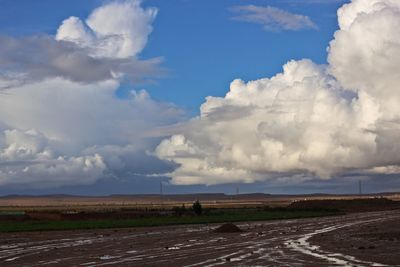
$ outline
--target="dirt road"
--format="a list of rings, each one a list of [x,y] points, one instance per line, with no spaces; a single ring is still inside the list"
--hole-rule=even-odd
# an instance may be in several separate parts
[[[384,253],[379,257],[379,253],[388,249],[399,252],[400,244],[399,239],[382,240],[375,246],[360,248],[356,242],[363,242],[362,235],[356,231],[374,231],[376,225],[383,227],[388,231],[397,231],[400,220],[400,210],[354,214],[342,216],[309,219],[243,223],[238,225],[245,231],[240,233],[215,233],[211,231],[219,225],[182,226],[108,230],[19,233],[0,234],[0,266],[150,266],[215,266],[219,265],[232,266],[388,266],[384,263],[396,266],[397,261],[395,253],[391,257]],[[334,240],[335,233],[341,233],[341,243]],[[354,250],[341,248],[349,246],[348,242],[353,242],[351,246]],[[396,229],[387,229],[383,226],[387,224]],[[350,239],[352,235],[357,235],[357,239]],[[385,249],[376,248],[382,245]]]

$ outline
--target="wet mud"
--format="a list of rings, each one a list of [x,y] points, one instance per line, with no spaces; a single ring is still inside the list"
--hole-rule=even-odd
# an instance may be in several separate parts
[[[395,266],[400,263],[397,255],[400,250],[398,238],[400,210],[351,214],[342,216],[306,219],[243,223],[237,224],[244,232],[228,233],[214,232],[221,224],[122,229],[13,233],[0,233],[0,266],[200,266],[348,266]]]

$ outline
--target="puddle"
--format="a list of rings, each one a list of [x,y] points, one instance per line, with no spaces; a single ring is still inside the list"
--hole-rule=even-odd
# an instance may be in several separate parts
[[[12,257],[14,258],[10,258],[3,260],[7,262],[8,262],[16,260],[17,259],[21,257]]]
[[[173,247],[168,247],[165,249],[170,250],[178,250],[181,248],[177,246],[171,246]]]
[[[118,258],[121,256],[114,256],[108,255],[104,255],[99,258],[102,260],[106,260]]]
[[[353,223],[351,224],[339,225],[327,227],[304,235],[300,238],[293,240],[289,240],[285,243],[286,247],[290,248],[301,253],[329,261],[339,266],[376,266],[374,267],[388,266],[381,264],[377,263],[358,260],[354,257],[338,253],[329,253],[320,249],[320,247],[315,245],[311,245],[308,240],[315,235],[333,231],[342,228],[346,227],[350,227],[358,223]]]

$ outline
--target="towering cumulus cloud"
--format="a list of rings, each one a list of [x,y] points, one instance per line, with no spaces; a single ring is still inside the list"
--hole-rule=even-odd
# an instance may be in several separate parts
[[[0,52],[0,88],[7,88],[29,82],[36,81],[57,76],[74,81],[88,83],[124,77],[133,80],[139,80],[158,71],[157,65],[160,61],[160,57],[148,60],[138,60],[137,56],[145,46],[152,29],[151,25],[157,14],[157,9],[153,8],[142,9],[140,1],[136,0],[111,2],[94,10],[85,21],[73,16],[63,21],[58,29],[55,37],[42,35],[22,38],[0,37],[2,48]]]
[[[144,91],[132,91],[129,97],[123,99],[115,97],[115,91],[119,88],[121,79],[139,77],[153,73],[158,60],[141,61],[137,57],[146,44],[157,10],[153,8],[142,8],[140,1],[130,0],[110,2],[94,10],[85,22],[75,17],[71,17],[62,22],[55,37],[42,35],[22,38],[3,37],[0,52],[0,85],[7,89],[0,94],[0,186],[48,187],[65,185],[90,184],[104,177],[126,177],[133,174],[146,174],[147,170],[139,163],[145,161],[156,171],[164,171],[168,167],[155,157],[147,155],[146,151],[154,149],[157,143],[145,137],[151,128],[178,122],[183,113],[173,105],[155,101]]]
[[[73,16],[63,21],[56,35],[56,39],[73,42],[80,46],[89,48],[94,56],[101,57],[111,57],[124,58],[137,55],[146,45],[148,37],[152,30],[151,24],[157,14],[157,9],[153,8],[143,9],[140,5],[140,1],[128,1],[124,2],[115,2],[95,9],[86,21],[82,22],[79,18]]]
[[[372,173],[397,173],[400,169],[400,87],[400,2],[396,0],[354,0],[338,10],[339,28],[330,44],[328,56],[329,66],[317,65],[308,60],[290,61],[283,68],[283,72],[275,76],[246,83],[239,79],[232,82],[226,97],[208,97],[201,107],[200,116],[180,127],[183,131],[161,142],[155,152],[160,158],[178,163],[179,167],[170,174],[174,184],[215,184],[231,182],[250,182],[270,179],[277,177],[296,178],[300,176],[318,177],[324,179],[339,175],[346,175],[351,172]]]

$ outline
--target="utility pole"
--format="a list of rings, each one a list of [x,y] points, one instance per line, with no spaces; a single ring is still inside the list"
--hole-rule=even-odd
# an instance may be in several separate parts
[[[359,190],[359,194],[361,197],[362,193],[362,184],[360,179],[358,184]]]
[[[161,180],[160,182],[160,194],[162,197],[163,193],[163,185]]]
[[[239,195],[239,187],[237,187],[236,190],[236,195]]]

